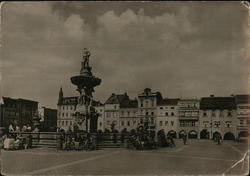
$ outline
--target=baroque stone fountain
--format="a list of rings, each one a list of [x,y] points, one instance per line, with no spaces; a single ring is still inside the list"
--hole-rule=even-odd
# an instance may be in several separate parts
[[[93,96],[94,88],[99,85],[100,85],[101,81],[101,79],[97,77],[95,77],[92,73],[92,68],[89,64],[89,61],[91,53],[86,49],[88,48],[84,48],[83,52],[83,56],[82,58],[80,74],[76,76],[71,77],[71,83],[77,86],[77,90],[80,94],[77,104],[76,109],[76,111],[74,115],[74,121],[78,128],[88,133],[95,133],[97,130],[97,120],[99,115],[98,114],[93,106]]]

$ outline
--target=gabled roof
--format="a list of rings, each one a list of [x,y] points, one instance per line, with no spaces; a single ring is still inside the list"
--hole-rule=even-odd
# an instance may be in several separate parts
[[[138,108],[138,102],[135,98],[135,100],[125,100],[121,102],[120,107],[121,108]]]
[[[219,109],[236,109],[236,101],[235,97],[203,97],[202,99],[201,97],[200,105],[200,109],[214,109],[212,110]]]
[[[179,100],[180,99],[170,99],[166,98],[161,100],[156,104],[159,105],[177,105]]]
[[[62,102],[62,103],[59,104],[61,105],[76,105],[78,100],[78,97],[63,97]]]
[[[236,103],[239,104],[250,104],[250,95],[244,94],[246,95],[236,95]]]
[[[123,101],[125,100],[129,100],[129,98],[127,94],[125,93],[123,94],[112,94],[105,103],[106,104],[119,104]]]

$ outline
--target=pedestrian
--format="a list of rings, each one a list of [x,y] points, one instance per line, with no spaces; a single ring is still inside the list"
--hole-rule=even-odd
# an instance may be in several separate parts
[[[186,145],[187,143],[187,135],[185,134],[183,134],[183,144]]]
[[[169,137],[171,144],[172,147],[175,147],[175,143],[173,138],[170,134]]]

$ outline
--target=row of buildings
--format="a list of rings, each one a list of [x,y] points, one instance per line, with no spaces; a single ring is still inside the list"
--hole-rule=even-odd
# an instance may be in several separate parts
[[[39,128],[43,131],[56,131],[57,127],[57,110],[44,107],[38,108],[38,102],[36,101],[25,99],[20,98],[16,99],[7,97],[2,97],[2,102],[0,105],[0,127],[8,127],[10,124],[20,126],[34,126],[35,120],[35,119],[39,119]]]
[[[105,131],[111,131],[112,124],[116,125],[115,128],[118,132],[125,130],[129,131],[138,127],[143,122],[148,121],[150,131],[156,135],[161,129],[166,133],[178,138],[185,134],[190,138],[210,139],[216,134],[221,135],[223,139],[234,139],[241,137],[248,136],[249,118],[249,114],[250,107],[248,95],[232,95],[228,97],[216,97],[212,95],[209,97],[203,97],[199,99],[193,98],[163,98],[160,92],[153,92],[147,87],[142,93],[138,94],[138,98],[132,99],[126,93],[122,94],[111,94],[104,104],[94,101],[94,107],[100,115],[97,123],[98,130]],[[74,124],[74,115],[78,99],[78,97],[64,97],[63,92],[61,87],[59,95],[57,114],[57,124],[58,130],[62,129],[66,131],[70,129],[73,130]]]

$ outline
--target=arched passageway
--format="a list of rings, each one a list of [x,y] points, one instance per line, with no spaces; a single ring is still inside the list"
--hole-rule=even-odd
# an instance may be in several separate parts
[[[210,135],[210,134],[207,129],[203,129],[200,133],[200,139],[209,139]]]
[[[235,140],[235,137],[233,133],[229,132],[228,132],[224,134],[224,138],[222,139],[227,140]]]
[[[173,137],[174,138],[178,137],[177,136],[176,132],[174,130],[170,130],[167,135],[169,135]]]
[[[188,137],[190,139],[197,139],[198,136],[196,131],[193,130],[189,132]]]

